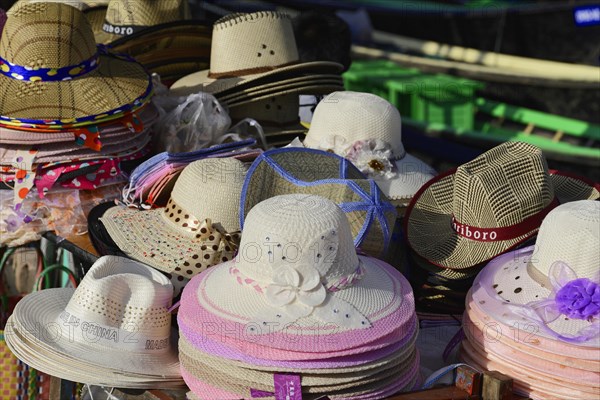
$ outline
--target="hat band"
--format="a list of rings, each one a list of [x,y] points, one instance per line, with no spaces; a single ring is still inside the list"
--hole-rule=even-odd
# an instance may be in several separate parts
[[[458,221],[454,215],[452,218],[452,229],[460,236],[472,240],[483,242],[491,242],[511,240],[525,235],[538,228],[546,215],[559,204],[556,196],[549,205],[535,214],[514,225],[503,227],[487,228],[483,228],[465,224]]]
[[[231,78],[257,74],[273,71],[281,68],[293,65],[300,63],[296,60],[291,62],[286,63],[275,66],[269,66],[252,68],[223,72],[213,72],[209,71],[208,78],[216,79],[223,78]]]
[[[38,81],[45,82],[65,81],[85,75],[93,71],[99,66],[101,54],[106,54],[104,46],[99,45],[98,50],[92,57],[76,65],[72,65],[59,68],[34,68],[12,64],[0,56],[0,74],[12,79],[34,82]]]
[[[105,21],[102,28],[104,32],[121,36],[127,36],[142,30],[147,26],[135,26],[133,25],[117,26]]]
[[[92,346],[105,346],[114,350],[121,350],[131,352],[161,352],[170,348],[170,340],[169,336],[163,337],[152,337],[139,334],[139,326],[132,322],[125,325],[125,327],[131,330],[126,330],[109,326],[90,320],[85,316],[66,311],[62,311],[55,323],[59,326],[60,330],[53,333],[73,342],[81,343]],[[160,321],[160,315],[156,315],[156,321]],[[61,338],[52,338],[57,340]],[[165,315],[167,315],[165,308]]]

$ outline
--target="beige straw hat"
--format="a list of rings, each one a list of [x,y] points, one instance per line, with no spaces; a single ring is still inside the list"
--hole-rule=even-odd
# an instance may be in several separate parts
[[[408,243],[416,253],[431,263],[444,268],[463,269],[472,267],[507,251],[535,235],[544,217],[559,203],[579,199],[599,199],[598,188],[583,179],[549,171],[541,150],[533,145],[520,142],[507,142],[496,147],[452,171],[438,176],[427,182],[415,196],[408,209],[404,221]]]
[[[101,30],[106,12],[108,1],[96,1],[74,0],[18,0],[11,8],[8,12],[10,16],[11,9],[18,7],[19,4],[26,3],[54,2],[67,4],[78,9],[84,13],[94,32]]]
[[[99,259],[85,276],[77,289],[70,288],[50,289],[30,294],[19,302],[8,322],[5,338],[8,346],[27,364],[41,371],[65,379],[91,384],[121,387],[137,387],[139,382],[145,382],[150,387],[160,387],[163,382],[183,384],[180,376],[176,342],[172,334],[170,308],[172,300],[172,285],[165,276],[142,264],[125,258],[106,256]]]
[[[304,144],[307,147],[330,151],[349,159],[365,174],[375,180],[385,195],[392,201],[399,201],[406,204],[424,183],[435,175],[433,168],[405,151],[402,141],[400,112],[390,103],[381,97],[368,93],[346,91],[331,93],[317,105]]]
[[[12,124],[38,124],[52,127],[64,124],[96,124],[104,120],[140,107],[149,99],[152,87],[150,78],[141,65],[106,53],[96,46],[90,26],[83,13],[75,8],[61,3],[26,3],[12,9],[12,15],[6,23],[0,43],[0,120]]]
[[[201,91],[212,93],[219,97],[220,93],[228,90],[259,86],[281,80],[281,76],[295,77],[304,76],[309,77],[313,74],[325,74],[338,77],[343,68],[340,64],[325,61],[300,63],[290,18],[284,13],[265,11],[248,14],[232,14],[217,21],[213,27],[213,38],[210,70],[201,71],[185,77],[176,82],[172,87],[175,94],[184,95]]]
[[[107,210],[100,220],[115,243],[126,255],[167,273],[173,274],[172,280],[177,294],[191,277],[211,266],[232,259],[237,249],[240,237],[239,210],[240,195],[247,167],[240,161],[233,158],[215,158],[196,161],[188,165],[177,179],[166,207],[144,211],[123,207],[114,207]]]
[[[95,31],[96,42],[107,44],[122,37],[133,34],[148,27],[175,21],[190,19],[189,5],[187,0],[111,0],[108,5],[105,20],[101,31]]]

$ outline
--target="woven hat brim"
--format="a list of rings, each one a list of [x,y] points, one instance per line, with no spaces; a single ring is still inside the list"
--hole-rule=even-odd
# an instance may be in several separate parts
[[[403,360],[398,360],[394,363],[367,374],[351,374],[342,379],[338,374],[328,374],[324,371],[321,375],[312,376],[301,371],[295,371],[302,373],[302,387],[303,393],[319,393],[326,394],[338,391],[353,391],[374,384],[391,377],[407,376],[413,370],[417,356],[414,347]],[[264,391],[273,391],[273,372],[262,373],[254,370],[249,366],[245,368],[233,368],[222,365],[218,362],[204,363],[191,360],[182,353],[182,368],[197,377],[211,383],[216,384],[223,389],[241,392],[251,388]]]
[[[210,57],[210,51],[212,31],[208,26],[201,25],[201,21],[180,20],[169,23],[156,25],[137,31],[131,35],[123,36],[109,43],[110,47],[119,52],[125,52],[132,55],[139,54],[139,51],[151,45],[153,50],[162,50],[168,48],[189,48],[193,51],[206,46]],[[165,40],[169,38],[173,40]]]
[[[281,364],[268,360],[260,359],[260,366],[256,361],[258,359],[230,358],[222,353],[210,353],[197,348],[181,333],[179,341],[180,354],[185,353],[189,358],[204,362],[213,358],[223,363],[240,368],[251,368],[257,371],[274,373],[295,372],[300,370],[305,374],[311,374],[315,375],[324,373],[333,374],[349,374],[379,368],[386,365],[395,360],[405,359],[407,355],[414,348],[418,335],[418,323],[415,317],[413,322],[414,330],[399,342],[399,346],[394,346],[392,351],[380,353],[378,357],[373,354],[373,358],[349,356],[346,361],[329,359],[321,360],[318,369],[314,360],[303,363],[296,361],[285,361]]]
[[[308,79],[311,74],[340,74],[343,69],[342,65],[334,62],[318,61],[296,64],[276,69],[268,72],[231,78],[213,79],[208,77],[210,70],[203,70],[187,76],[174,83],[172,87],[174,94],[182,96],[202,91],[214,94],[218,97],[219,93],[235,88],[255,86],[256,81],[264,78],[268,78],[272,81],[278,80],[279,75],[292,73],[305,74]]]
[[[497,323],[494,330],[500,333],[495,335],[495,341],[509,347],[511,351],[515,351],[541,359],[568,366],[581,371],[597,371],[600,367],[600,361],[597,356],[598,351],[596,351],[596,357],[587,349],[588,355],[587,359],[578,357],[574,354],[570,355],[564,354],[557,354],[547,350],[551,347],[557,347],[562,344],[557,341],[545,340],[541,337],[536,337],[536,341],[533,340],[527,341],[514,340],[514,333],[509,326]],[[487,316],[474,304],[468,304],[463,317],[463,325],[469,328],[464,331],[468,340],[472,343],[476,343],[486,345],[485,339],[485,327],[490,326],[495,322],[491,318]],[[574,346],[564,342],[562,347],[567,351]],[[586,383],[591,384],[598,383],[597,378],[597,373],[594,380]]]
[[[289,94],[311,94],[315,95],[320,94],[328,94],[337,91],[344,90],[343,83],[338,80],[324,80],[320,81],[310,81],[307,85],[299,83],[300,84],[286,85],[277,89],[254,93],[248,96],[244,95],[228,101],[223,101],[222,103],[228,106],[236,106],[246,104],[271,98],[275,96],[281,96]]]
[[[598,398],[600,390],[595,390],[587,386],[580,386],[573,382],[564,381],[559,378],[550,379],[542,376],[529,368],[509,363],[494,356],[491,356],[478,346],[464,339],[461,345],[461,351],[460,358],[475,368],[482,368],[482,370],[495,370],[508,375],[516,377],[514,382],[515,392],[531,398],[542,399],[550,398],[563,399],[585,399]]]
[[[254,346],[257,350],[264,346],[259,357],[268,358],[270,347],[285,352],[290,351],[312,353],[318,353],[313,358],[323,358],[325,353],[339,352],[343,351],[347,354],[364,352],[363,347],[400,329],[404,335],[395,337],[395,341],[405,335],[410,326],[409,322],[414,313],[414,303],[412,291],[409,284],[401,274],[390,266],[379,260],[360,256],[366,271],[366,275],[352,286],[337,292],[336,296],[351,304],[363,315],[370,319],[372,326],[367,329],[357,329],[347,332],[340,329],[332,334],[331,328],[309,316],[295,323],[301,326],[320,327],[302,333],[296,326],[287,328],[285,334],[275,333],[255,335]],[[264,296],[251,287],[240,285],[229,271],[234,262],[226,262],[208,270],[189,283],[184,290],[178,317],[187,321],[188,326],[196,326],[207,319],[211,319],[232,329],[238,329],[251,321],[257,311],[269,306]],[[316,333],[324,340],[314,341]]]
[[[394,161],[396,168],[397,176],[391,179],[374,178],[374,179],[384,194],[391,200],[405,200],[407,203],[425,183],[434,177],[435,173],[432,167],[410,154],[406,153],[402,159]]]
[[[68,371],[70,360],[75,359],[87,364],[97,366],[99,371],[103,369],[113,369],[126,373],[150,376],[156,380],[176,378],[179,374],[179,364],[176,344],[170,351],[159,354],[143,353],[131,353],[131,356],[125,356],[124,350],[113,350],[108,346],[104,348],[90,344],[84,344],[76,342],[67,335],[58,336],[52,328],[59,320],[59,316],[64,310],[76,290],[71,288],[49,289],[33,293],[22,299],[15,308],[12,317],[18,322],[14,322],[15,326],[25,328],[29,327],[32,329],[21,332],[31,342],[39,346],[38,350],[49,348],[64,356],[65,363],[61,368]],[[36,364],[35,360],[23,360],[30,365]],[[74,372],[78,371],[77,366],[71,362]],[[98,377],[90,376],[91,381],[95,381]],[[47,373],[53,373],[52,369],[46,369]],[[7,337],[7,343],[14,339]]]
[[[84,13],[94,33],[101,31],[103,26],[107,8],[106,6],[97,6],[99,7],[88,8]]]
[[[465,269],[458,269],[444,268],[430,263],[425,259],[421,257],[412,250],[410,252],[410,261],[413,266],[445,279],[452,280],[460,280],[474,278],[481,270],[486,265],[481,264]]]
[[[472,240],[460,236],[452,229],[452,217],[454,177],[454,170],[431,179],[423,186],[411,201],[404,218],[406,236],[408,244],[417,254],[436,266],[454,269],[466,269],[490,260],[522,243],[537,233],[537,228],[519,237],[505,241],[483,242]],[[558,173],[551,173],[550,178],[553,184],[555,195],[561,203],[578,200],[598,199],[599,195],[598,189],[576,178]]]
[[[327,74],[321,74],[317,75],[312,75],[309,77],[296,77],[265,83],[257,87],[250,87],[232,92],[225,92],[219,95],[219,101],[224,102],[235,101],[235,99],[242,97],[255,97],[254,94],[262,94],[267,93],[270,91],[279,90],[285,87],[293,87],[292,85],[302,84],[307,86],[317,84],[320,82],[326,82],[331,81],[343,85],[343,80],[339,75]]]
[[[550,294],[550,290],[534,279],[528,272],[529,264],[535,249],[535,245],[505,254],[494,259],[487,265],[474,281],[474,288],[471,295],[477,301],[485,301],[479,307],[492,318],[506,325],[513,326],[513,323],[523,323],[521,316],[511,310],[509,306],[524,306],[531,302],[547,298]],[[587,320],[566,319],[562,316],[547,324],[550,328],[561,335],[574,336],[579,330],[592,326]],[[579,343],[578,346],[590,348],[600,348],[600,337],[585,342]],[[543,329],[538,329],[537,335],[556,340]]]
[[[5,334],[14,338],[8,346],[11,352],[20,360],[33,360],[27,362],[29,366],[40,371],[51,371],[52,375],[65,379],[94,385],[107,386],[118,384],[119,387],[137,389],[160,388],[169,388],[178,389],[184,385],[183,379],[178,377],[169,378],[161,377],[160,381],[155,380],[152,375],[127,373],[114,369],[108,369],[104,366],[97,366],[81,362],[79,358],[69,358],[67,368],[62,368],[66,361],[65,356],[48,348],[40,349],[28,341],[26,337],[22,336],[20,330],[11,324],[5,328]]]
[[[97,116],[95,120],[100,121],[114,110],[133,104],[151,90],[151,82],[149,76],[143,67],[138,63],[102,55],[99,66],[93,71],[85,75],[68,81],[48,82],[30,82],[13,79],[3,75],[0,76],[0,115],[10,118],[25,120],[61,120]],[[40,92],[33,96],[22,96],[31,92],[39,88]]]
[[[327,397],[334,399],[346,399],[350,398],[359,400],[370,400],[386,398],[401,391],[413,390],[421,380],[418,376],[418,368],[415,368],[410,376],[383,380],[379,385],[373,384],[352,390],[329,393]],[[182,375],[188,386],[197,398],[205,399],[235,400],[248,394],[237,394],[229,392],[211,385],[193,376],[189,371],[182,369]],[[318,394],[313,395],[307,394],[303,394],[303,399],[312,400],[316,400],[324,395]],[[274,400],[276,397],[266,397],[265,400]]]
[[[201,250],[202,244],[208,244],[204,240],[196,238],[194,233],[175,228],[173,224],[165,218],[164,208],[142,211],[121,207],[114,207],[108,209],[100,219],[106,230],[120,250],[128,256],[151,266],[161,271],[172,274],[179,275],[183,278],[189,279],[215,263],[205,261],[204,256],[214,254],[210,243],[205,250]]]

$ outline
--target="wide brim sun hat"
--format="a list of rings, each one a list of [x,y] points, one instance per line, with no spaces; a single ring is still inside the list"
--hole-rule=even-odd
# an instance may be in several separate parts
[[[322,197],[311,195],[293,194],[269,198],[255,206],[248,215],[237,258],[206,271],[193,279],[184,290],[178,318],[200,327],[212,319],[223,324],[221,341],[232,335],[239,340],[239,332],[245,332],[254,347],[263,346],[266,355],[270,348],[299,352],[315,352],[315,358],[319,358],[318,354],[344,350],[360,352],[360,347],[384,337],[406,325],[407,321],[415,314],[412,291],[407,281],[398,271],[381,261],[356,254],[348,221],[345,214],[332,202]],[[285,271],[289,271],[288,277],[293,288],[295,276],[305,276],[305,284],[311,286],[308,296],[318,296],[305,302],[291,298],[280,303],[274,296]],[[281,296],[288,296],[284,289]]]
[[[100,219],[113,241],[126,255],[172,275],[177,291],[192,277],[210,266],[232,259],[236,251],[240,236],[239,219],[239,199],[246,170],[242,162],[233,158],[212,158],[193,162],[186,167],[178,178],[166,207],[149,210],[140,210],[124,207],[109,208]]]
[[[274,196],[294,193],[327,197],[341,207],[349,220],[355,245],[370,255],[378,256],[384,253],[390,240],[396,217],[395,207],[391,205],[373,180],[365,179],[364,175],[347,160],[334,154],[318,150],[299,148],[284,148],[267,151],[257,158],[250,168],[245,181],[242,193],[240,215],[242,228],[244,219],[254,206],[264,200]]]
[[[338,155],[349,159],[364,173],[370,178],[375,180],[384,194],[397,205],[406,205],[418,190],[436,174],[433,168],[417,158],[407,153],[402,142],[401,116],[397,109],[386,100],[373,94],[348,91],[330,93],[316,107],[309,129],[303,142],[305,147],[334,152]]]
[[[444,268],[467,269],[487,261],[523,243],[536,234],[544,216],[560,203],[576,200],[600,198],[599,186],[581,178],[548,169],[545,159],[540,149],[532,145],[520,142],[507,142],[492,149],[455,170],[439,175],[426,183],[413,198],[407,210],[404,220],[407,243],[419,255],[430,263]]]
[[[141,65],[134,61],[111,54],[96,46],[91,28],[83,13],[75,8],[62,3],[26,3],[12,9],[12,14],[5,26],[0,44],[0,122],[11,126],[34,125],[53,127],[75,124],[96,124],[110,118],[116,118],[140,107],[147,102],[152,92],[152,84],[149,76]],[[60,39],[50,41],[48,37]]]
[[[138,386],[135,382],[153,383],[151,387],[159,387],[162,380],[180,385],[177,347],[171,343],[175,338],[171,332],[169,308],[172,300],[172,286],[168,279],[158,272],[135,261],[117,257],[103,257],[96,262],[77,288],[48,289],[30,294],[19,302],[7,323],[6,342],[9,348],[19,355],[23,361],[41,371],[63,378],[85,383],[121,387]]]
[[[473,299],[486,314],[498,321],[511,326],[516,322],[537,325],[537,335],[597,351],[600,347],[600,271],[597,266],[600,255],[600,202],[585,200],[561,205],[548,214],[541,226],[535,245],[499,256],[490,262],[475,280],[471,295]]]
[[[212,93],[218,97],[219,93],[240,87],[259,86],[259,79],[279,80],[281,74],[305,75],[308,79],[313,74],[324,74],[339,75],[344,68],[339,64],[325,61],[300,63],[290,18],[285,14],[277,12],[264,11],[248,14],[232,14],[217,21],[213,27],[210,70],[205,70],[186,76],[173,84],[172,89],[175,94],[182,95],[203,91]]]

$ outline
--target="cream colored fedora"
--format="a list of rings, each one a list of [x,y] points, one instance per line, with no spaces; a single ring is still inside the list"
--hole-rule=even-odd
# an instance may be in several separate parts
[[[325,74],[338,77],[343,68],[340,64],[324,61],[300,63],[290,18],[284,13],[265,11],[248,14],[232,14],[217,21],[213,27],[213,37],[210,70],[201,71],[185,77],[174,83],[172,89],[175,94],[182,95],[203,91],[214,93],[218,98],[220,93],[234,89],[260,86],[266,83],[271,83],[281,80],[281,77],[292,78],[303,76],[309,77],[314,74]]]

